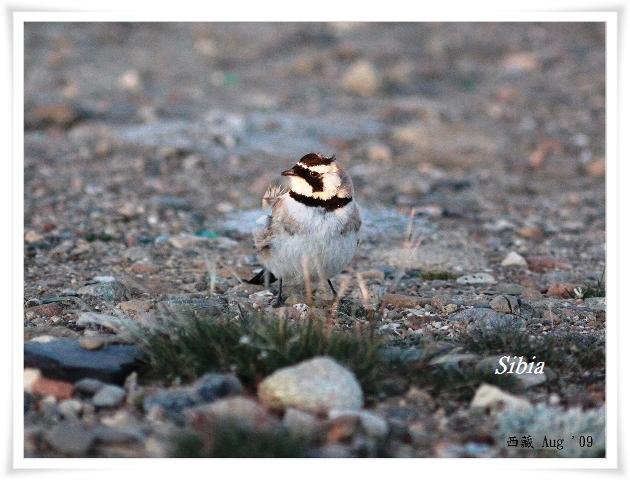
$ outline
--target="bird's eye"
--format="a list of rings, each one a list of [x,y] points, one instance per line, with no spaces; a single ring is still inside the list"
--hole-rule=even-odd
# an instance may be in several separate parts
[[[314,177],[318,176],[318,173],[313,171],[309,171],[309,175],[312,177]]]

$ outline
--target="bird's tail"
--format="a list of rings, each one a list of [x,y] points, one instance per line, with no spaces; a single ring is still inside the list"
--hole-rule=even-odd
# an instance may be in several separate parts
[[[258,285],[263,285],[266,283],[270,284],[276,281],[278,279],[271,272],[263,268],[263,269],[259,272],[252,278],[246,281],[248,283]]]

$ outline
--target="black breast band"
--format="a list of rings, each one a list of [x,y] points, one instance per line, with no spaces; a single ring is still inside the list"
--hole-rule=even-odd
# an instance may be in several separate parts
[[[307,206],[316,207],[321,207],[328,211],[332,211],[345,206],[352,201],[352,197],[341,197],[335,196],[328,199],[320,199],[299,194],[291,190],[289,193],[290,197],[299,202]]]

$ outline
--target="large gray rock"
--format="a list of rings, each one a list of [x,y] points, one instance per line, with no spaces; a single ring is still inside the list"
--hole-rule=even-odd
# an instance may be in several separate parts
[[[280,369],[262,381],[258,387],[258,395],[262,403],[271,409],[280,409],[293,408],[318,413],[327,412],[332,409],[361,409],[363,405],[363,394],[360,386],[353,373],[329,357],[317,357],[294,366]]]
[[[112,345],[100,350],[86,350],[82,348],[77,340],[72,339],[51,337],[43,341],[30,340],[24,344],[24,363],[26,367],[31,367],[40,369],[46,377],[64,380],[72,382],[88,377],[110,383],[122,384],[127,376],[138,363],[142,356],[142,351],[137,347],[125,345]]]
[[[95,439],[94,434],[86,430],[81,424],[77,423],[64,422],[56,425],[45,434],[45,440],[53,449],[66,455],[81,456],[85,454],[91,447]]]

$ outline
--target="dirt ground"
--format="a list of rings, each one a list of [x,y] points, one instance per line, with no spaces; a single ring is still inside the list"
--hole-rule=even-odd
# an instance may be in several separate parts
[[[599,457],[603,451],[605,297],[603,279],[605,260],[605,27],[596,23],[250,24],[152,24],[34,23],[25,25],[25,341],[44,335],[75,339],[94,336],[107,344],[128,343],[115,328],[87,326],[78,320],[82,313],[97,312],[151,324],[159,302],[181,299],[238,301],[251,310],[270,310],[264,289],[240,283],[260,268],[250,237],[266,186],[283,181],[279,174],[307,152],[334,153],[352,176],[364,223],[361,244],[353,262],[334,281],[357,309],[335,319],[335,329],[370,325],[393,351],[440,341],[450,345],[448,362],[468,373],[463,364],[477,366],[499,354],[531,356],[532,351],[507,351],[506,337],[495,340],[493,331],[519,330],[525,342],[550,336],[564,340],[571,364],[541,348],[536,358],[547,361],[545,378],[501,386],[501,392],[534,405],[533,417],[513,419],[512,410],[480,409],[472,397],[491,377],[463,373],[462,390],[455,393],[437,387],[439,375],[418,383],[411,372],[366,395],[366,408],[386,420],[389,433],[377,449],[360,450],[355,441],[328,436],[312,456],[552,456],[545,450],[510,449],[506,441],[522,421],[542,435],[573,435],[563,427],[587,424],[582,430],[601,440],[594,448],[567,448],[552,454]],[[82,396],[72,417],[67,402],[78,395],[26,392],[26,456],[160,456],[170,454],[164,427],[128,401],[114,408],[96,408]],[[126,439],[97,432],[87,452],[61,446],[45,430],[72,421],[89,434],[124,411],[139,431]],[[331,298],[319,292],[308,307],[330,317]],[[290,291],[286,315],[292,316],[305,301],[303,291]],[[141,374],[138,388],[170,387]],[[94,293],[94,285],[111,283],[112,276],[120,290]]]

